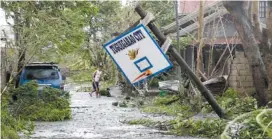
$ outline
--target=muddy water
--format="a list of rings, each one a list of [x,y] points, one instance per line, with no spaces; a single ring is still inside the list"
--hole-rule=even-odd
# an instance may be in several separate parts
[[[73,87],[69,86],[71,97],[72,120],[57,122],[37,122],[35,132],[30,138],[69,138],[74,139],[78,138],[95,139],[149,139],[153,138],[160,139],[194,139],[190,137],[180,137],[169,135],[161,134],[165,131],[161,131],[154,129],[149,128],[139,125],[128,125],[121,121],[134,119],[145,118],[151,118],[155,120],[162,120],[171,119],[172,117],[157,116],[142,113],[136,108],[123,108],[112,106],[112,102],[116,102],[119,94],[120,96],[120,90],[117,88],[112,88],[111,93],[116,97],[102,97],[100,98],[90,97],[87,92],[76,92],[75,90],[78,86]]]

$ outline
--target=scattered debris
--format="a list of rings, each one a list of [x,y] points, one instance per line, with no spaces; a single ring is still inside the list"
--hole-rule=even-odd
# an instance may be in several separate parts
[[[144,101],[142,100],[140,100],[136,103],[141,106],[142,105],[144,105]]]
[[[129,100],[132,98],[129,96],[125,96],[125,98],[123,99]]]
[[[113,107],[114,106],[118,106],[118,102],[112,102]]]
[[[126,102],[124,101],[120,103],[119,102],[119,107],[128,107]]]
[[[227,77],[226,76],[222,76],[220,77],[212,78],[202,83],[214,94],[220,94],[224,92],[227,87],[226,86],[226,81]]]
[[[159,89],[168,90],[174,91],[178,91],[179,87],[179,81],[177,80],[166,80],[168,81],[163,81],[159,82]]]

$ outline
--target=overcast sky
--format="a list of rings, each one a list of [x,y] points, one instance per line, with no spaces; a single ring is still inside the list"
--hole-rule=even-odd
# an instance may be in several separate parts
[[[3,31],[1,30],[4,30],[7,35],[9,39],[13,39],[14,38],[11,28],[12,30],[11,26],[10,28],[6,21],[5,17],[5,13],[3,9],[1,7],[0,9],[0,32],[1,36],[0,37],[3,37]],[[8,21],[12,24],[14,22],[11,20]]]
[[[7,25],[6,21],[5,20],[5,14],[3,9],[1,7],[0,9],[0,26]]]

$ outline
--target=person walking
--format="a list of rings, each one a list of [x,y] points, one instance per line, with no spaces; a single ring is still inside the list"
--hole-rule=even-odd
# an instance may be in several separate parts
[[[93,90],[90,94],[91,97],[93,92],[94,93],[95,91],[96,95],[97,98],[101,96],[100,92],[99,91],[99,83],[101,75],[102,75],[101,66],[99,66],[97,70],[94,72],[92,82],[92,84]]]

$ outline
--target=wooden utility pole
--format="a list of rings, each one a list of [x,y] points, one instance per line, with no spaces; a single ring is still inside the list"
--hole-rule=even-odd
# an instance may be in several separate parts
[[[226,118],[225,112],[223,110],[217,103],[213,96],[210,92],[202,83],[193,72],[181,56],[179,52],[174,47],[170,46],[169,51],[170,55],[174,57],[174,58],[180,66],[189,76],[198,89],[214,110],[220,118]],[[148,26],[150,29],[158,39],[161,44],[165,42],[166,38],[161,32],[155,25],[152,21],[148,25]],[[137,5],[135,9],[135,11],[139,14],[142,19],[147,15],[146,11],[144,11],[140,5]]]

